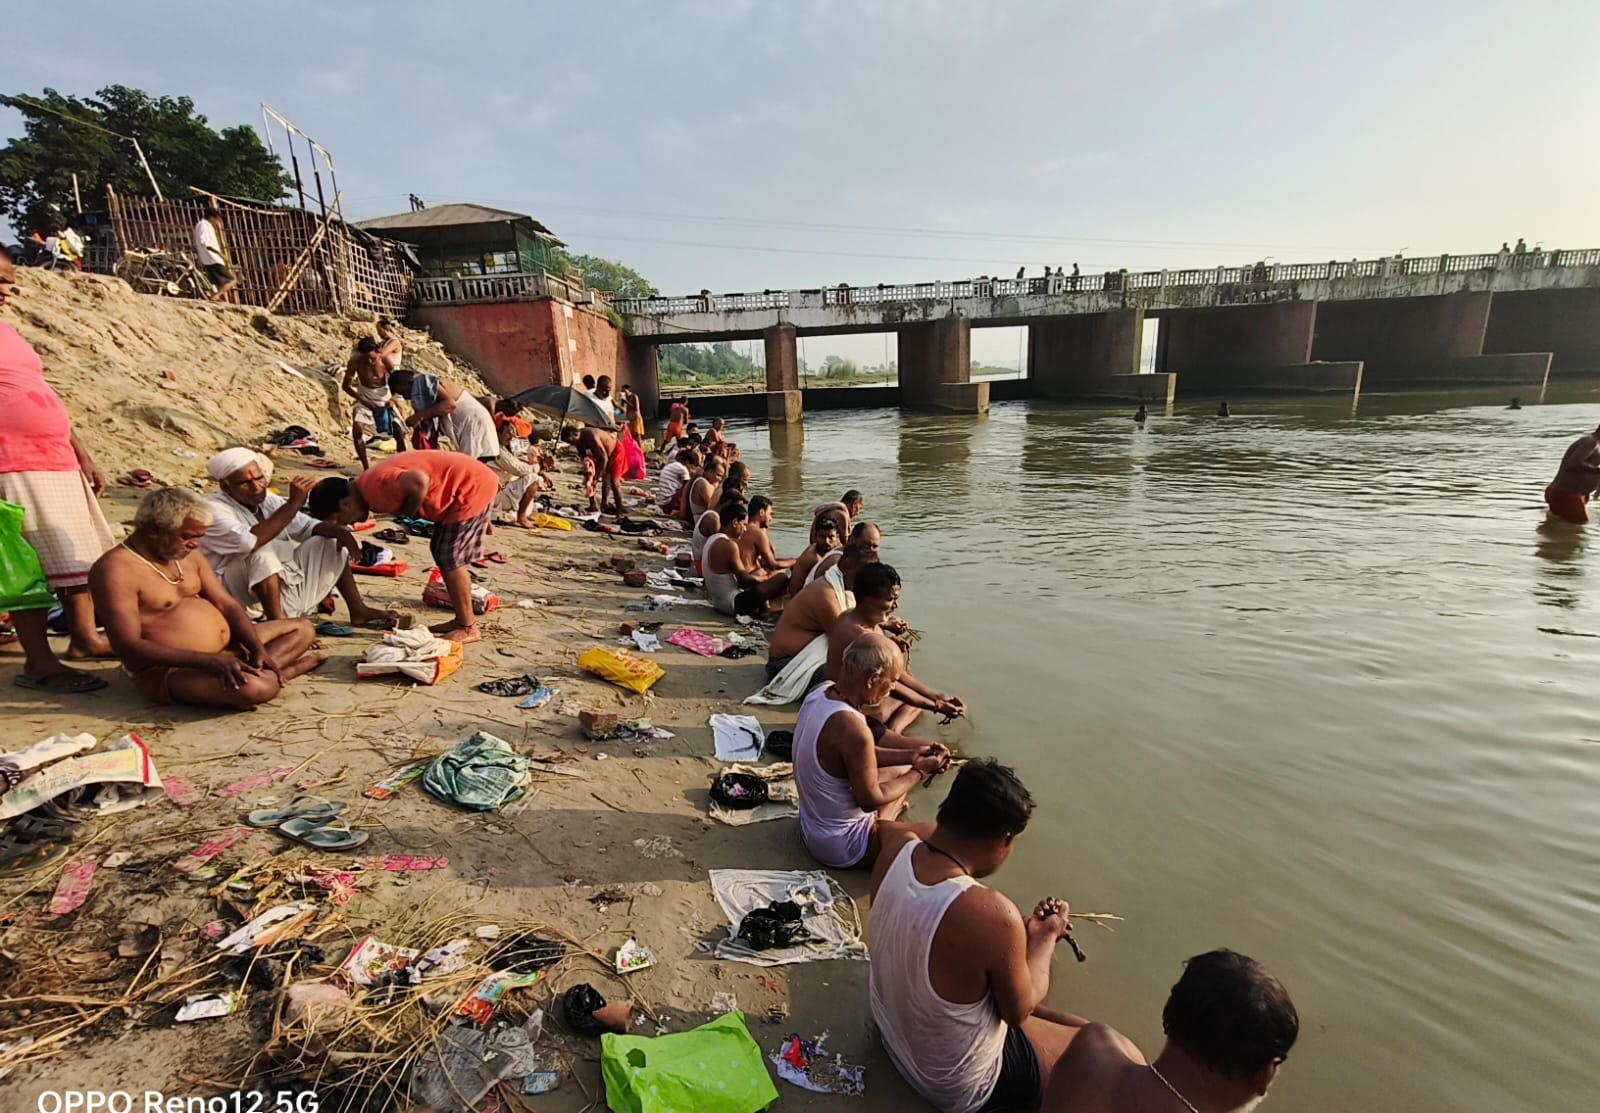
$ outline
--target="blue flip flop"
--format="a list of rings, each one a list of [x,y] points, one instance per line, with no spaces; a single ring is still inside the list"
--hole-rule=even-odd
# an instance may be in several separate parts
[[[365,831],[352,830],[347,821],[341,819],[319,820],[301,817],[288,820],[277,827],[279,832],[292,840],[317,849],[326,850],[346,850],[361,846],[369,840],[369,834]]]
[[[252,811],[246,818],[247,824],[257,827],[276,827],[288,820],[302,818],[325,822],[348,808],[347,804],[313,796],[296,797],[287,807]]]

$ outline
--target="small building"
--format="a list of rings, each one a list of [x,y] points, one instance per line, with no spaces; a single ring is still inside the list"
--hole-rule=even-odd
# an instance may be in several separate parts
[[[356,227],[382,237],[414,245],[425,277],[544,273],[561,276],[564,268],[557,262],[556,249],[565,246],[548,228],[530,216],[467,202],[428,207],[357,222]]]

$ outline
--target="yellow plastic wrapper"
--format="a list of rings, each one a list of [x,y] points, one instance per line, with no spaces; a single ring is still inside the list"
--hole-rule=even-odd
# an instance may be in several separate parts
[[[584,652],[577,658],[580,667],[626,689],[642,694],[664,675],[664,670],[653,661],[635,656],[625,651],[595,647]]]

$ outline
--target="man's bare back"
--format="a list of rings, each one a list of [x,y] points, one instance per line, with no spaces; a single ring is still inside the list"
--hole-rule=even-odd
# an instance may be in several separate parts
[[[796,594],[784,609],[771,641],[769,655],[775,659],[799,654],[817,635],[829,632],[842,612],[835,589],[830,583],[819,578]]]
[[[1071,1041],[1048,1078],[1040,1108],[1042,1113],[1171,1113],[1183,1111],[1172,1095],[1150,1072],[1145,1057],[1133,1042],[1106,1024],[1090,1023]]]
[[[1570,445],[1563,456],[1556,475],[1551,484],[1555,488],[1590,496],[1600,485],[1600,431],[1579,438]]]
[[[863,620],[853,608],[843,613],[828,630],[827,676],[831,679],[837,679],[840,673],[844,651],[863,634],[880,632],[879,627]]]

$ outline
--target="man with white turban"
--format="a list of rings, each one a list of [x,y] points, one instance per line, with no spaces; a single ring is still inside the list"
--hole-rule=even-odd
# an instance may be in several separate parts
[[[199,546],[228,592],[249,610],[259,606],[267,619],[301,618],[315,613],[319,603],[337,588],[349,608],[351,624],[386,628],[394,626],[401,616],[396,612],[373,609],[364,603],[349,564],[360,556],[361,548],[352,531],[335,523],[317,521],[302,511],[316,480],[306,476],[291,481],[288,499],[267,490],[273,463],[250,449],[235,447],[215,454],[206,462],[207,475],[220,486],[209,498],[213,519]]]

